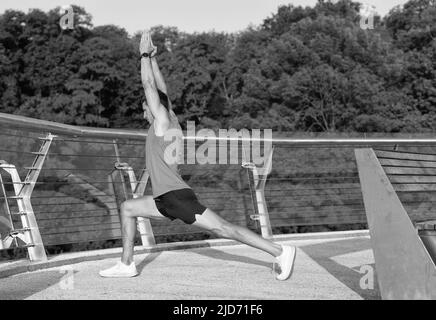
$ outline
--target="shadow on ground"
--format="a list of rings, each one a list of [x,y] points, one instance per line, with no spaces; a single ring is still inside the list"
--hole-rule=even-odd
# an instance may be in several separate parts
[[[359,269],[352,269],[338,263],[332,259],[333,257],[371,249],[370,242],[368,239],[360,238],[362,239],[347,239],[318,244],[308,245],[298,247],[303,251],[311,258],[338,280],[363,298],[368,300],[381,299],[380,291],[378,286],[377,277],[374,271],[374,289],[366,290],[361,288],[360,281],[363,275],[359,273]],[[370,265],[375,271],[375,264]]]
[[[232,261],[242,263],[257,265],[271,269],[272,267],[272,261],[269,263],[264,261],[251,258],[246,256],[242,256],[228,253],[223,251],[218,250],[209,248],[208,250],[194,251],[193,252],[199,255],[201,255],[210,258],[228,261]]]
[[[136,265],[138,272],[141,273],[145,267],[156,259],[160,256],[162,252],[158,252],[154,253],[151,253],[146,255],[146,256],[141,262]]]
[[[27,298],[52,286],[57,285],[61,286],[61,281],[66,279],[68,275],[66,271],[59,270],[57,271],[49,271],[39,272],[37,277],[34,273],[23,274],[19,275],[19,283],[17,283],[17,278],[13,276],[8,278],[1,279],[0,292],[0,300],[22,300]]]

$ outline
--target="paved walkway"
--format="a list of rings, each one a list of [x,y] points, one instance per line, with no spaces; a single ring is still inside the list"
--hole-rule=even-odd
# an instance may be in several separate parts
[[[138,277],[127,279],[103,279],[98,276],[98,271],[114,264],[117,259],[113,258],[103,260],[79,263],[40,271],[30,272],[0,279],[0,299],[161,299],[331,299],[381,299],[375,278],[373,290],[363,290],[360,285],[363,274],[358,273],[363,265],[375,267],[369,237],[316,240],[298,240],[281,242],[299,246],[293,277],[288,281],[280,282],[273,279],[271,257],[264,253],[242,245],[159,252],[155,253],[136,255],[135,260],[141,273]]]

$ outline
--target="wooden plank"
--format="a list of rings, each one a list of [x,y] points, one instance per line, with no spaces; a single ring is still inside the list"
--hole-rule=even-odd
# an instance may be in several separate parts
[[[290,220],[296,221],[300,220],[315,221],[331,220],[342,221],[349,221],[355,219],[356,217],[361,218],[366,218],[364,209],[362,207],[362,210],[358,212],[345,212],[337,214],[331,213],[332,212],[322,215],[290,215],[292,214],[284,215],[275,215],[271,216],[271,220],[277,221]]]
[[[393,184],[393,186],[396,192],[421,192],[436,191],[436,184]]]
[[[384,299],[436,299],[436,267],[418,235],[415,228],[372,149],[356,149],[355,153],[358,166],[362,190],[375,260],[380,290]]]
[[[430,175],[435,176],[436,174],[436,168],[413,168],[395,167],[391,167],[385,166],[387,167],[383,167],[383,168],[387,175]]]
[[[298,200],[293,200],[291,201],[285,200],[282,202],[275,202],[278,200],[274,199],[274,203],[267,200],[268,204],[268,207],[274,208],[278,207],[283,208],[303,208],[332,207],[336,208],[341,207],[359,206],[363,205],[362,197],[351,199],[346,198],[342,199],[338,198],[318,197],[318,198]],[[220,211],[221,213],[226,211]]]
[[[108,229],[114,229],[119,228],[120,230],[120,223],[106,223],[108,224],[92,225],[88,225],[65,227],[61,227],[54,229],[51,228],[47,229],[43,229],[41,232],[42,234],[47,235],[63,233],[68,234],[72,233],[93,232],[98,233],[104,231]]]
[[[406,205],[410,204],[422,203],[427,202],[431,202],[435,204],[436,204],[435,193],[433,192],[412,192],[410,193],[399,193],[398,195],[402,203]]]
[[[93,225],[94,229],[99,230],[97,229],[102,229],[106,228],[106,224],[113,223],[120,224],[120,220],[118,216],[111,215],[113,216],[107,215],[109,216],[82,218],[76,218],[57,220],[45,220],[39,221],[40,229],[45,230],[45,233],[51,232],[56,233],[58,229],[65,228],[73,228],[77,226],[89,225]]]
[[[427,168],[436,168],[436,162],[420,161],[407,160],[389,159],[384,159],[383,158],[379,159],[379,161],[382,166],[405,167]]]
[[[344,201],[356,201],[362,199],[360,190],[356,193],[352,193],[344,192],[343,193],[337,192],[331,193],[327,192],[319,194],[307,194],[309,195],[301,194],[295,194],[293,193],[285,197],[268,197],[269,202],[272,202],[286,204],[292,204],[299,201],[317,201],[317,202],[325,200]]]
[[[417,222],[422,221],[435,219],[436,217],[434,210],[417,209],[415,210],[411,209],[406,207],[406,211],[408,212],[410,218],[414,223]]]
[[[176,220],[176,221],[169,223],[168,222],[152,221],[153,230],[155,235],[174,235],[195,232],[202,232],[206,233],[208,232],[198,227],[191,225],[187,225],[180,221]]]
[[[277,190],[276,192],[287,192],[292,194],[292,196],[296,197],[301,196],[299,197],[304,197],[317,196],[321,197],[332,196],[351,196],[349,197],[361,196],[361,192],[360,187],[356,188],[353,188],[348,190],[340,189],[315,190],[288,190],[290,191],[282,190]],[[273,191],[269,190],[268,190],[270,194]],[[277,193],[273,194],[278,197]],[[272,189],[275,187],[273,186],[270,188]]]
[[[274,178],[268,181],[267,186],[266,184],[265,192],[278,192],[301,191],[312,191],[331,190],[356,189],[360,190],[360,185],[358,182],[358,177],[353,178],[354,181],[355,179],[355,183],[351,183],[336,181],[344,178],[331,177],[332,183],[322,183],[323,179],[318,180],[313,178],[309,178],[305,181],[299,180],[292,181],[292,178],[284,180],[274,181]],[[280,188],[284,188],[281,190],[276,190]],[[284,178],[278,178],[281,179],[286,179]]]
[[[114,214],[110,214],[107,209],[104,208],[100,210],[89,210],[91,211],[86,210],[74,212],[75,211],[69,212],[44,212],[36,214],[38,221],[51,220],[55,221],[56,220],[62,221],[78,219],[85,218],[90,218],[94,217],[98,218],[103,217],[119,217],[118,213]]]
[[[366,219],[364,215],[360,216],[351,216],[347,218],[349,219],[327,218],[322,220],[318,219],[286,219],[272,220],[271,223],[272,227],[295,226],[309,226],[332,225],[356,224],[365,224],[367,223]]]
[[[385,151],[377,150],[375,152],[380,161],[380,158],[399,159],[407,160],[428,161],[436,161],[436,155],[425,154],[411,153],[403,152]]]
[[[85,176],[81,174],[75,174],[70,173],[66,177],[69,183],[75,183],[77,187],[85,191],[96,200],[105,205],[108,210],[111,214],[118,214],[118,207],[115,196],[106,194],[106,192],[99,189],[94,185],[88,182],[89,177]]]
[[[268,207],[275,210],[281,210],[285,214],[288,212],[315,213],[325,211],[334,212],[351,210],[361,208],[363,208],[363,200],[353,202],[347,204],[343,203],[333,204],[322,201],[315,203],[315,202],[308,205],[302,205],[290,203],[283,203],[278,200],[274,199],[275,200],[267,201]]]
[[[359,208],[353,209],[349,208],[345,208],[345,207],[340,210],[331,210],[329,207],[324,210],[310,210],[305,211],[299,210],[294,210],[294,211],[287,209],[270,209],[271,218],[282,218],[287,219],[285,218],[302,217],[322,217],[340,215],[340,216],[354,214],[359,214],[364,213],[363,205]]]
[[[314,227],[312,226],[317,226],[336,225],[346,225],[363,224],[367,224],[366,219],[357,219],[354,221],[350,221],[345,223],[337,222],[328,223],[321,222],[323,223],[315,222],[301,222],[289,223],[285,223],[278,225],[272,226],[275,227],[290,227],[307,226]]]
[[[419,184],[421,183],[428,184],[432,184],[432,183],[436,184],[436,176],[429,176],[409,175],[402,176],[388,175],[389,179],[393,184],[400,183],[415,183]]]
[[[90,231],[74,233],[70,233],[47,235],[42,235],[43,240],[45,245],[53,245],[73,243],[78,243],[82,242],[95,241],[117,239],[121,239],[121,229],[116,229],[114,230],[106,230],[98,232],[90,232]]]

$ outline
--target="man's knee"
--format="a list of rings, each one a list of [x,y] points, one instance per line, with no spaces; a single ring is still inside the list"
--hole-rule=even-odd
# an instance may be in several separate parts
[[[128,200],[122,203],[120,207],[121,215],[129,217],[133,216],[134,212],[132,203]]]

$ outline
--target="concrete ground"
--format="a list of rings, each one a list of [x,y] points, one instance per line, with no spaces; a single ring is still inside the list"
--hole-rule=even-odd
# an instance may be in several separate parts
[[[96,261],[89,261],[11,276],[0,280],[0,299],[129,299],[269,299],[278,300],[301,299],[381,299],[375,277],[374,264],[374,260],[368,235],[349,238],[315,239],[305,240],[286,240],[281,243],[296,245],[298,249],[293,276],[287,281],[281,282],[274,279],[272,272],[272,258],[267,254],[243,245],[237,245],[158,252],[136,255],[135,260],[141,275],[128,279],[104,279],[99,277],[98,271],[113,265],[118,259],[112,258]]]

